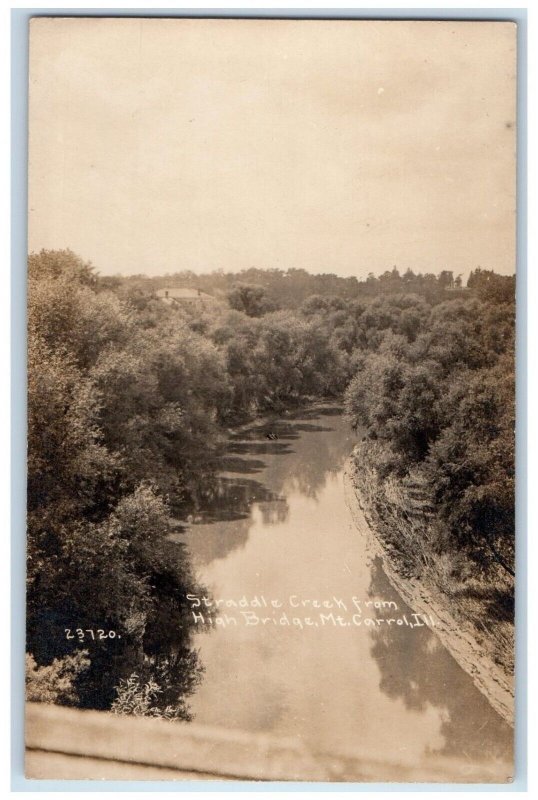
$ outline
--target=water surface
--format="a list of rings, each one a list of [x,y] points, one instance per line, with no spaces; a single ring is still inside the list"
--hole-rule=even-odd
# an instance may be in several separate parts
[[[216,600],[280,602],[283,607],[255,610],[262,617],[309,618],[317,623],[307,627],[270,623],[247,626],[239,608],[223,607],[214,616],[238,618],[239,624],[220,624],[195,637],[206,672],[191,704],[196,722],[228,729],[261,732],[297,739],[315,753],[334,754],[381,762],[379,779],[383,779],[383,762],[409,765],[441,763],[446,780],[462,780],[479,763],[484,765],[484,780],[505,781],[511,774],[512,732],[438,640],[432,628],[383,623],[372,628],[350,622],[358,604],[363,616],[413,619],[411,610],[386,579],[381,558],[371,558],[345,504],[343,485],[343,464],[357,440],[338,408],[323,407],[294,414],[231,435],[222,463],[218,489],[186,536],[197,574]],[[321,622],[319,614],[331,611],[312,607],[313,600],[334,603],[345,602],[344,625]],[[390,610],[374,611],[366,602],[383,601]],[[345,774],[342,779],[353,780],[354,774]]]

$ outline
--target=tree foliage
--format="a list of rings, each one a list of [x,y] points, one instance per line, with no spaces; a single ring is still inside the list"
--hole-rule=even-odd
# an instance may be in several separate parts
[[[202,503],[207,494],[225,429],[238,421],[316,398],[344,398],[353,425],[365,428],[381,481],[421,474],[441,522],[437,551],[465,552],[479,564],[492,559],[513,572],[514,546],[513,281],[476,269],[464,291],[446,269],[439,277],[394,269],[361,282],[328,274],[311,276],[304,270],[248,270],[238,275],[182,273],[168,278],[104,278],[69,250],[36,253],[29,258],[28,355],[28,696],[33,699],[170,718],[189,718],[187,699],[200,680],[201,668],[192,645],[193,627],[185,594],[198,591],[185,548],[171,537],[178,525],[173,518]],[[164,285],[194,286],[215,295],[212,309],[166,305],[154,295]],[[104,639],[89,634],[98,629],[108,633]]]
[[[483,566],[494,560],[512,575],[514,570],[514,391],[514,302],[473,296],[440,302],[428,309],[418,302],[413,309],[417,323],[410,328],[403,324],[403,311],[395,296],[385,301],[383,307],[369,312],[368,325],[381,336],[370,335],[371,346],[357,361],[357,371],[346,392],[346,407],[354,426],[364,426],[369,437],[382,445],[376,465],[381,480],[394,473],[402,479],[409,475],[428,486],[430,498],[435,505],[439,530],[439,550],[464,550]]]
[[[160,343],[154,332],[134,322],[132,310],[108,292],[97,292],[91,269],[69,252],[44,252],[29,259],[28,504],[28,650],[36,662],[35,675],[77,655],[82,645],[88,650],[89,666],[74,675],[72,695],[63,694],[83,707],[108,708],[114,700],[116,686],[136,670],[158,683],[162,702],[184,710],[184,698],[193,688],[200,672],[195,657],[190,657],[191,628],[185,594],[197,588],[183,549],[168,539],[174,529],[164,491],[174,485],[185,492],[193,468],[184,455],[178,458],[178,448],[199,448],[212,418],[189,396],[198,380],[202,398],[210,369],[219,371],[219,358],[207,342],[198,342],[196,335],[187,329],[184,343],[173,339]],[[166,377],[170,357],[181,364],[177,385],[184,388],[174,395]],[[114,638],[101,638],[97,631],[114,632]],[[155,635],[164,644],[156,653]]]

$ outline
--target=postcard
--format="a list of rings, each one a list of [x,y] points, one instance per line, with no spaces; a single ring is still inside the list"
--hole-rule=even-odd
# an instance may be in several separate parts
[[[41,17],[30,23],[28,315],[28,502],[27,535],[26,776],[32,779],[503,783],[514,781],[515,387],[516,25],[508,21]]]

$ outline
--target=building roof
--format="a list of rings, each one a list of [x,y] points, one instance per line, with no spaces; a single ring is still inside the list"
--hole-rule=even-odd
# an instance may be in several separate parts
[[[203,300],[213,300],[213,297],[199,290],[188,288],[163,288],[156,291],[157,297],[166,297],[172,299],[183,300],[192,300],[196,299]]]

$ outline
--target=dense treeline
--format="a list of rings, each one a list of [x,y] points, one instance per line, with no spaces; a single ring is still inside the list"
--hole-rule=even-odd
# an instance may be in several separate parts
[[[497,293],[506,295],[510,290],[511,280],[502,278],[490,271],[479,268],[471,272],[467,286],[463,286],[462,277],[446,269],[438,274],[415,272],[409,269],[402,273],[394,266],[377,277],[371,274],[361,282],[355,277],[344,278],[331,274],[313,275],[302,269],[262,269],[252,268],[236,273],[226,273],[217,270],[206,274],[198,274],[188,271],[184,271],[160,277],[152,277],[137,275],[126,277],[101,277],[100,282],[103,287],[123,293],[133,299],[147,297],[159,289],[176,287],[198,289],[215,297],[229,301],[233,308],[248,312],[248,300],[253,299],[253,317],[270,311],[289,308],[298,309],[311,295],[334,296],[348,301],[390,294],[412,293],[419,294],[432,303],[439,302],[447,297],[465,296],[469,288],[485,290],[486,285],[494,286]]]
[[[174,529],[164,493],[187,485],[214,424],[214,400],[206,399],[204,389],[220,367],[219,356],[207,342],[189,331],[160,338],[155,330],[141,326],[133,311],[110,293],[96,293],[94,271],[69,252],[44,252],[29,259],[28,579],[27,614],[28,683],[30,700],[51,697],[58,702],[96,708],[125,707],[126,696],[136,684],[133,708],[149,695],[146,712],[187,717],[185,699],[199,678],[199,666],[190,645],[191,622],[184,594],[197,589],[184,551],[167,538]],[[190,459],[179,456],[188,449]]]
[[[371,320],[371,345],[360,352],[355,363],[356,370],[346,392],[346,408],[355,426],[364,426],[367,435],[354,454],[359,486],[366,499],[369,511],[403,573],[432,582],[451,599],[451,611],[457,610],[483,636],[484,624],[492,641],[492,656],[509,671],[512,666],[515,466],[514,295],[513,280],[480,273],[471,278],[471,295],[431,306],[417,299],[390,297],[391,312],[384,319]]]
[[[378,472],[384,478],[393,473],[403,477],[411,470],[422,475],[455,547],[468,546],[475,556],[492,554],[509,569],[513,569],[514,380],[513,376],[514,336],[513,303],[493,305],[474,298],[466,301],[445,302],[431,308],[414,305],[413,325],[409,325],[409,309],[394,307],[395,314],[375,350],[363,352],[357,362],[357,371],[347,390],[347,406],[354,423],[366,426],[369,436],[378,442]]]
[[[448,272],[438,277],[391,273],[362,282],[330,276],[311,276],[303,270],[250,270],[248,274],[104,279],[70,251],[44,251],[29,258],[28,654],[28,697],[82,706],[188,718],[186,699],[200,678],[185,595],[198,590],[184,549],[170,538],[185,511],[203,503],[211,489],[213,469],[226,428],[245,419],[313,399],[345,396],[353,423],[366,427],[373,467],[381,480],[420,469],[442,521],[436,547],[447,552],[463,548],[481,564],[491,558],[511,571],[513,560],[513,281],[479,269],[471,275],[468,289],[460,289]],[[157,288],[189,285],[207,291],[217,299],[211,307],[167,304],[154,295]],[[115,638],[91,638],[97,629],[116,634]]]

